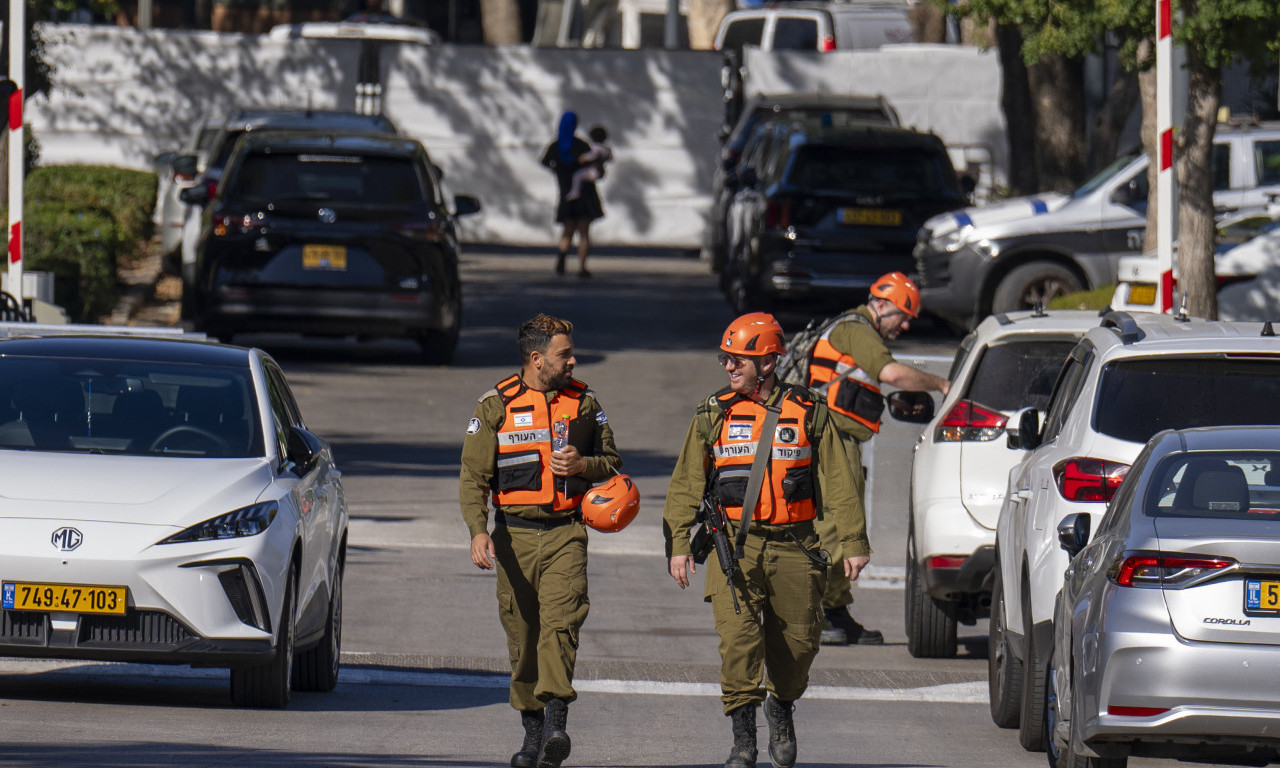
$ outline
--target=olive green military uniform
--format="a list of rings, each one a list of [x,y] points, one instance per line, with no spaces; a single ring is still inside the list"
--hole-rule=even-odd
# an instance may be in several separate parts
[[[540,710],[551,697],[571,702],[576,698],[572,683],[580,630],[589,611],[587,584],[587,533],[578,513],[549,513],[540,506],[512,505],[497,511],[492,535],[497,565],[497,595],[501,622],[507,636],[511,666],[510,704],[519,711]],[[496,435],[505,417],[505,408],[495,389],[480,397],[464,441],[459,491],[462,514],[472,537],[488,531],[489,493],[496,469]],[[594,483],[611,477],[622,462],[615,445],[612,430],[593,392],[589,390],[582,397],[578,416],[593,416],[597,425],[592,454],[584,457],[588,466],[580,477]],[[548,402],[557,393],[546,392]]]
[[[807,687],[810,666],[818,651],[823,621],[820,600],[827,578],[827,568],[811,560],[800,547],[817,552],[818,538],[811,521],[781,525],[753,524],[747,537],[741,569],[733,588],[742,604],[741,615],[734,612],[729,587],[715,555],[707,559],[705,599],[712,603],[715,625],[720,638],[722,705],[726,715],[742,705],[761,703],[769,690],[782,702],[798,700]],[[816,450],[813,463],[822,513],[834,523],[842,550],[850,556],[871,554],[863,513],[856,496],[857,486],[845,442],[830,425],[827,406],[817,402],[805,427]],[[668,557],[690,554],[690,535],[713,464],[709,449],[720,435],[724,413],[713,396],[700,405],[687,434],[669,486],[664,513],[664,532]],[[765,405],[777,404],[783,390],[775,386]],[[768,494],[762,494],[762,502],[768,504]]]
[[[831,330],[829,341],[835,349],[850,355],[860,368],[864,369],[871,378],[878,382],[880,373],[885,366],[895,360],[874,326],[853,320],[840,323]],[[865,476],[862,470],[861,444],[875,436],[869,427],[841,414],[831,412],[831,422],[843,437],[853,466],[859,510],[865,515]],[[852,603],[853,599],[850,580],[833,571],[822,598],[822,608],[827,609],[841,608]],[[857,554],[843,554],[833,521],[824,519],[817,522],[816,526],[823,548],[830,552],[834,562]],[[870,310],[864,305],[854,310],[869,319],[873,319]]]

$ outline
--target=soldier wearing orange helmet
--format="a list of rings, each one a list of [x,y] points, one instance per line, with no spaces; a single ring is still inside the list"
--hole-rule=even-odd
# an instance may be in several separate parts
[[[847,320],[834,324],[814,345],[809,363],[809,386],[825,396],[835,426],[845,438],[856,466],[861,467],[861,445],[879,431],[884,402],[879,385],[888,384],[900,389],[940,391],[945,395],[949,387],[948,380],[895,361],[885,342],[899,337],[920,314],[920,290],[900,271],[882,275],[871,286],[867,303],[845,314]],[[883,644],[883,633],[865,627],[853,618],[848,607],[853,601],[849,580],[832,577],[823,598],[823,608],[826,625],[822,634],[822,644]],[[838,552],[839,542],[832,527],[824,521],[817,526],[824,547],[833,552]],[[857,492],[861,508],[865,498],[865,479],[859,471],[857,479]]]
[[[806,388],[779,383],[775,374],[778,358],[785,350],[783,331],[775,319],[767,313],[752,313],[735,319],[721,338],[719,361],[728,377],[728,386],[701,402],[688,431],[669,486],[663,518],[670,575],[683,590],[696,570],[690,539],[705,494],[722,507],[737,540],[738,567],[730,583],[717,557],[708,560],[704,598],[711,603],[720,640],[722,709],[732,722],[734,742],[725,768],[755,768],[757,756],[756,708],[763,703],[769,730],[769,753],[774,766],[789,767],[797,756],[792,703],[806,692],[810,666],[818,651],[822,625],[821,600],[829,569],[813,524],[820,515],[833,523],[845,558],[834,566],[845,580],[857,578],[871,552],[845,441],[830,427],[827,407]],[[749,500],[752,473],[759,489],[754,505]]]

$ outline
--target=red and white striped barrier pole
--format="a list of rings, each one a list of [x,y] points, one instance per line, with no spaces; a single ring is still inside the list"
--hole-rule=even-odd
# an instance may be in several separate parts
[[[1156,128],[1158,137],[1157,226],[1157,256],[1160,274],[1158,290],[1160,309],[1165,312],[1171,311],[1173,303],[1173,254],[1175,210],[1174,201],[1175,179],[1173,163],[1174,144],[1173,127],[1173,65],[1171,0],[1156,0]]]

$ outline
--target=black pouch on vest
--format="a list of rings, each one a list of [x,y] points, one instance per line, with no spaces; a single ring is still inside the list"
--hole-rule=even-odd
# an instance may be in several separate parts
[[[705,523],[700,523],[692,534],[690,541],[690,549],[694,562],[700,565],[706,561],[714,545],[709,526]]]
[[[504,454],[497,459],[497,488],[498,492],[519,491],[534,491],[541,490],[541,458],[539,452],[535,451]]]
[[[880,421],[885,407],[885,401],[883,396],[874,392],[852,380],[846,380],[840,385],[835,394],[832,404],[837,409],[852,413],[869,422],[875,423]]]
[[[743,505],[750,474],[750,466],[720,469],[717,473],[713,485],[714,491],[721,504],[727,507],[739,507]]]
[[[570,498],[584,494],[592,488],[592,483],[579,476],[576,475],[563,478],[565,485],[565,495]]]
[[[781,484],[785,501],[794,502],[808,500],[814,498],[814,484],[810,466],[804,467],[794,467],[787,469]]]

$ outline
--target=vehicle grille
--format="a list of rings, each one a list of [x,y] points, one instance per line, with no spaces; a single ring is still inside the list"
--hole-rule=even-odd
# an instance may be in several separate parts
[[[78,644],[82,647],[112,647],[121,646],[132,647],[143,646],[152,647],[175,646],[192,640],[196,637],[183,625],[172,617],[162,612],[131,610],[125,616],[87,615],[80,618]]]
[[[0,625],[0,637],[6,642],[28,644],[42,644],[44,640],[46,627],[45,614],[39,612],[17,611],[11,611],[5,610]]]

